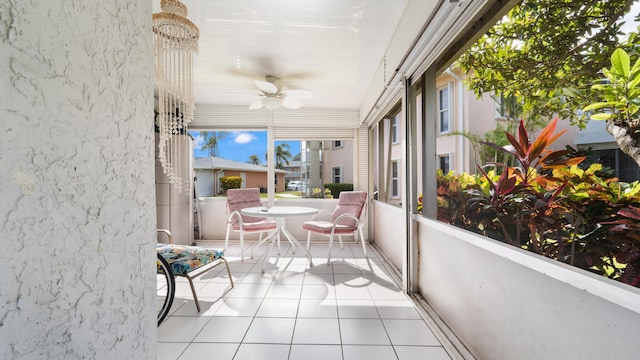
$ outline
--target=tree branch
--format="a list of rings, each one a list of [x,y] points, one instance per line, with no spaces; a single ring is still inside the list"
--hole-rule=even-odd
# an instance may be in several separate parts
[[[613,136],[620,147],[621,151],[627,154],[640,166],[640,142],[638,139],[634,139],[628,132],[626,127],[616,126],[612,120],[607,121],[606,130]]]

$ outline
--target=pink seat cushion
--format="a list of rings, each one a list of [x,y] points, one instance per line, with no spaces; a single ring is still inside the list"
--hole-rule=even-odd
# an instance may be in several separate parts
[[[266,231],[274,230],[278,227],[276,221],[264,219],[256,222],[245,222],[243,219],[243,231],[253,232]],[[232,225],[234,230],[240,230],[239,221]]]
[[[331,229],[333,225],[333,222],[323,221],[308,221],[303,224],[303,229],[310,231],[327,235],[331,234]],[[342,225],[338,224],[335,229],[334,234],[350,234],[356,229],[355,226]],[[348,220],[355,225],[352,219],[345,219],[345,223]]]

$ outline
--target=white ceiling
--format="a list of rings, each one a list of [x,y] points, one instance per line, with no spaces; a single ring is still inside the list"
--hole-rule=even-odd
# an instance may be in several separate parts
[[[188,19],[195,23],[200,30],[199,53],[196,57],[194,87],[196,104],[208,104],[248,106],[259,98],[254,80],[264,80],[267,75],[277,76],[283,89],[302,89],[312,91],[316,97],[302,100],[306,108],[358,108],[372,79],[409,0],[182,0],[188,9]],[[153,0],[153,13],[160,12],[160,0]]]

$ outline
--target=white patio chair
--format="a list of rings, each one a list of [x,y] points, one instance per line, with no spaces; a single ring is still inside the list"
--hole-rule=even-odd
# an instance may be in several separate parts
[[[358,241],[358,233],[364,253],[366,257],[366,246],[364,241],[363,226],[360,219],[364,212],[368,193],[360,191],[344,191],[340,193],[338,205],[332,213],[325,211],[321,211],[310,221],[304,223],[302,228],[308,231],[307,238],[307,250],[309,250],[311,237],[311,233],[317,233],[329,237],[329,248],[327,262],[329,265],[334,236],[337,235],[342,249],[343,248],[342,235],[353,235],[356,242]],[[326,220],[319,220],[323,216],[330,218]]]
[[[244,188],[242,189],[231,189],[227,190],[227,207],[230,214],[228,215],[225,243],[225,249],[228,248],[229,235],[231,230],[239,232],[240,236],[241,257],[241,261],[244,261],[244,234],[259,233],[261,242],[263,233],[268,232],[273,232],[277,230],[277,223],[275,220],[263,218],[246,216],[241,214],[240,210],[250,207],[258,207],[263,206],[258,188]]]

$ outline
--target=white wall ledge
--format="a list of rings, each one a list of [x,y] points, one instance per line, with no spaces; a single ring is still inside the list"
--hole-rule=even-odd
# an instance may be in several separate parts
[[[450,234],[460,240],[518,264],[548,276],[552,278],[599,297],[610,302],[640,314],[640,289],[628,285],[617,281],[600,276],[582,269],[529,252],[471,232],[463,229],[415,214],[414,219],[420,223],[430,227]]]

